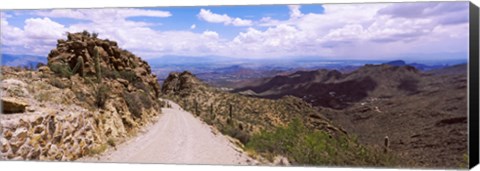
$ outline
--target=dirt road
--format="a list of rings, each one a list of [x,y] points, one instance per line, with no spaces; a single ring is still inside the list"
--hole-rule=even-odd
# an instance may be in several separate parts
[[[239,152],[238,147],[236,147],[224,136],[219,133],[215,135],[209,126],[182,109],[176,103],[169,102],[173,108],[163,108],[163,113],[155,124],[149,127],[147,132],[117,147],[117,150],[107,152],[98,159],[102,162],[117,162],[140,163],[157,163],[180,164],[221,164],[223,165],[252,164],[253,160],[243,153]]]

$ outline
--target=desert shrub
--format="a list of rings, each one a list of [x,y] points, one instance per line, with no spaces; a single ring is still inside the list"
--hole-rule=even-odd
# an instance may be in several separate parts
[[[243,131],[231,126],[227,124],[226,126],[225,126],[221,129],[220,130],[222,133],[230,136],[239,140],[242,144],[246,144],[248,143],[250,139],[250,135],[247,133]],[[208,122],[212,122],[211,124],[213,124],[213,122],[211,119],[207,119],[210,121]]]
[[[161,104],[166,102],[158,102],[149,97],[151,96],[150,95],[143,92],[133,92],[131,93],[125,92],[124,91],[123,96],[126,102],[130,112],[137,118],[141,117],[142,108],[143,109],[150,109],[154,106],[156,110],[161,110],[160,106]]]
[[[273,153],[281,155],[287,155],[289,150],[292,149],[300,138],[300,136],[306,132],[306,129],[302,123],[297,119],[289,123],[288,127],[278,127],[275,131],[271,132],[264,130],[258,134],[254,134],[251,139],[247,146],[256,150],[260,152]]]
[[[63,88],[69,87],[63,83],[60,79],[54,78],[50,80],[50,84],[58,88],[65,89]]]
[[[115,70],[111,70],[105,67],[101,67],[101,71],[103,72],[104,76],[108,78],[115,79],[120,78],[120,74],[119,72]]]
[[[75,94],[77,100],[78,98],[78,101],[85,102],[87,100],[87,96],[82,92],[80,91],[76,91]]]
[[[135,87],[142,90],[146,93],[149,94],[150,92],[150,88],[146,86],[143,82],[139,81],[135,81],[134,83],[134,87]]]
[[[62,77],[69,77],[74,74],[73,73],[70,67],[66,64],[60,64],[56,63],[58,64],[49,64],[49,67],[51,71],[52,71],[58,75]]]
[[[130,112],[134,117],[139,118],[141,117],[142,113],[142,108],[143,106],[141,101],[139,97],[134,93],[123,92],[123,96],[126,102]]]
[[[371,147],[360,145],[356,140],[342,135],[336,136],[332,136],[324,131],[307,129],[299,119],[295,119],[285,127],[279,127],[272,131],[262,131],[252,136],[246,146],[249,149],[254,150],[268,157],[279,155],[287,156],[292,163],[303,165],[326,165],[371,166],[397,166],[398,158],[388,153],[384,153],[382,150]]]
[[[98,33],[94,32],[92,32],[92,36],[93,38],[97,38],[98,37]]]
[[[120,78],[121,78],[126,80],[130,82],[134,82],[137,78],[136,74],[134,73],[136,72],[130,71],[121,71],[119,72]]]
[[[87,36],[85,37],[90,37],[90,33],[86,30],[83,30],[82,35]]]
[[[154,103],[151,99],[149,95],[150,94],[142,93],[137,93],[141,103],[143,107],[148,109],[152,107],[154,104],[152,103]]]
[[[104,85],[101,85],[96,89],[95,96],[96,101],[95,102],[97,107],[99,108],[103,108],[105,105],[107,99],[110,92],[110,88],[109,87]]]
[[[109,145],[113,147],[117,146],[116,145],[116,143],[114,139],[112,138],[108,138],[107,143]]]
[[[108,147],[107,144],[100,144],[102,145],[95,146],[89,149],[86,152],[87,155],[97,155],[102,153],[107,150]]]

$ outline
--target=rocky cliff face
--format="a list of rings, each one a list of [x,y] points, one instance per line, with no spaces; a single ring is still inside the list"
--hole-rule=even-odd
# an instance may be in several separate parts
[[[2,100],[3,108],[0,118],[0,130],[1,134],[0,143],[0,159],[17,160],[75,160],[85,156],[97,154],[135,134],[141,127],[149,122],[161,113],[161,108],[164,103],[158,99],[160,92],[160,87],[146,62],[129,52],[122,49],[113,41],[99,39],[87,32],[68,34],[68,40],[59,40],[56,48],[51,51],[48,57],[48,65],[40,67],[37,71],[29,71],[6,67],[2,67]]]

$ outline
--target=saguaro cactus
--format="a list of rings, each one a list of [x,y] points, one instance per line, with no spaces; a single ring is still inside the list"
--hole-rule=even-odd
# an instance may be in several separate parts
[[[184,99],[184,110],[187,111],[188,111],[188,103],[187,99]]]
[[[195,114],[198,115],[199,115],[198,104],[197,100],[196,98],[194,102]]]
[[[385,153],[388,152],[389,144],[389,137],[387,136],[385,136],[384,141],[384,151]]]
[[[214,113],[214,107],[212,102],[210,105],[210,115],[213,115]]]
[[[233,112],[233,107],[231,103],[229,103],[229,114],[230,120],[232,118]]]
[[[94,59],[96,74],[97,79],[98,83],[101,83],[102,79],[101,81],[101,73],[100,60],[99,51],[98,53],[98,48],[96,45],[94,48]]]
[[[74,74],[78,71],[79,71],[80,76],[84,77],[84,61],[82,56],[78,56],[77,58],[77,62],[75,66],[72,71],[73,75]]]

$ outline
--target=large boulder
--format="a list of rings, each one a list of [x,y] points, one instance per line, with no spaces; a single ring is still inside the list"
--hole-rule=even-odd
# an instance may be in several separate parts
[[[27,105],[28,107],[28,103],[24,101],[14,97],[3,97],[1,98],[2,104],[2,113],[6,114],[17,113],[24,113],[26,110]]]

